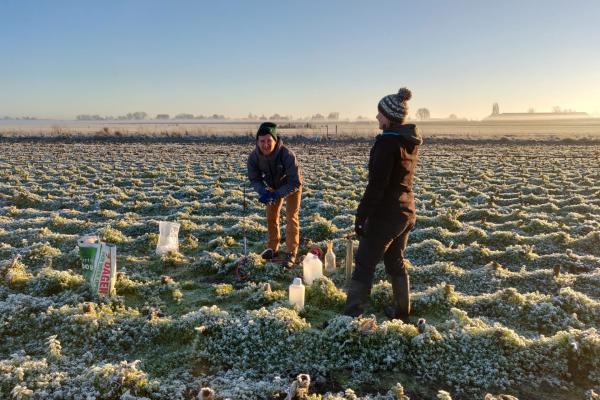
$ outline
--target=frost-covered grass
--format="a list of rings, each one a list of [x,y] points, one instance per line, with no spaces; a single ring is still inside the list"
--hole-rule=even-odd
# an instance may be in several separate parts
[[[344,272],[345,234],[353,231],[353,216],[366,182],[368,143],[303,143],[290,146],[297,152],[305,175],[301,213],[301,254],[332,239],[339,268],[330,276],[306,288],[306,308],[299,313],[287,304],[287,289],[293,278],[302,274],[300,266],[289,269],[260,259],[266,235],[264,210],[245,181],[245,159],[252,146],[232,143],[144,144],[6,142],[0,150],[0,398],[192,399],[202,387],[213,387],[218,398],[282,398],[298,374],[310,373],[312,398],[335,399],[448,399],[482,399],[486,393],[511,393],[522,399],[583,399],[600,386],[600,173],[596,166],[598,146],[532,145],[423,145],[415,184],[418,218],[406,251],[413,290],[413,325],[385,319],[383,308],[391,300],[391,286],[380,263],[365,318],[353,320],[339,315],[345,300]],[[82,277],[76,244],[77,237],[93,233],[118,247],[116,297],[107,300],[93,295]],[[180,251],[156,256],[159,220],[180,221]],[[248,247],[248,257],[240,264],[245,233]]]

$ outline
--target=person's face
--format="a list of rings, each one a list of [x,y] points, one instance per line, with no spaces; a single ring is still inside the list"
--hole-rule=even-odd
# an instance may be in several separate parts
[[[376,117],[379,123],[379,129],[386,129],[389,127],[390,123],[390,121],[380,112],[379,112]]]
[[[263,155],[268,156],[274,151],[276,144],[276,142],[271,135],[268,134],[266,135],[259,136],[258,140],[258,144],[259,148]]]

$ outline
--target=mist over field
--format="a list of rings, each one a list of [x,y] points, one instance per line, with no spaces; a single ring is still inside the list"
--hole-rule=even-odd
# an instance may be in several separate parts
[[[208,136],[254,136],[260,121],[229,120],[217,121],[197,121],[193,120],[161,121],[153,120],[141,121],[84,121],[62,120],[0,120],[0,135],[7,138],[22,137],[105,137],[190,138]],[[411,120],[407,122],[416,124],[425,138],[476,139],[504,138],[519,140],[543,140],[584,139],[597,140],[600,136],[600,118],[585,118],[583,119],[543,119],[498,121],[494,120],[472,121],[431,120],[425,121]],[[346,121],[279,121],[279,130],[284,137],[301,136],[331,138],[342,137],[373,137],[380,132],[375,121],[350,122]]]

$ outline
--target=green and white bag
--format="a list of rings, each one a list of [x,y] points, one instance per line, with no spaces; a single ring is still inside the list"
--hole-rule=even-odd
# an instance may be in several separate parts
[[[116,246],[108,245],[100,241],[97,236],[85,236],[77,240],[78,244],[80,256],[82,262],[83,274],[85,278],[92,287],[93,290],[100,295],[113,295],[116,278]]]

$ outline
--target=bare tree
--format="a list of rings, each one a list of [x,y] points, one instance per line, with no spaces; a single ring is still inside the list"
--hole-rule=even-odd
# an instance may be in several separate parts
[[[147,113],[142,111],[137,111],[132,114],[133,118],[132,119],[138,120],[142,120],[147,118]]]
[[[497,102],[495,103],[493,103],[492,115],[499,115],[499,106]]]
[[[416,115],[417,119],[422,120],[426,120],[430,119],[430,111],[426,108],[421,108],[417,110]]]

